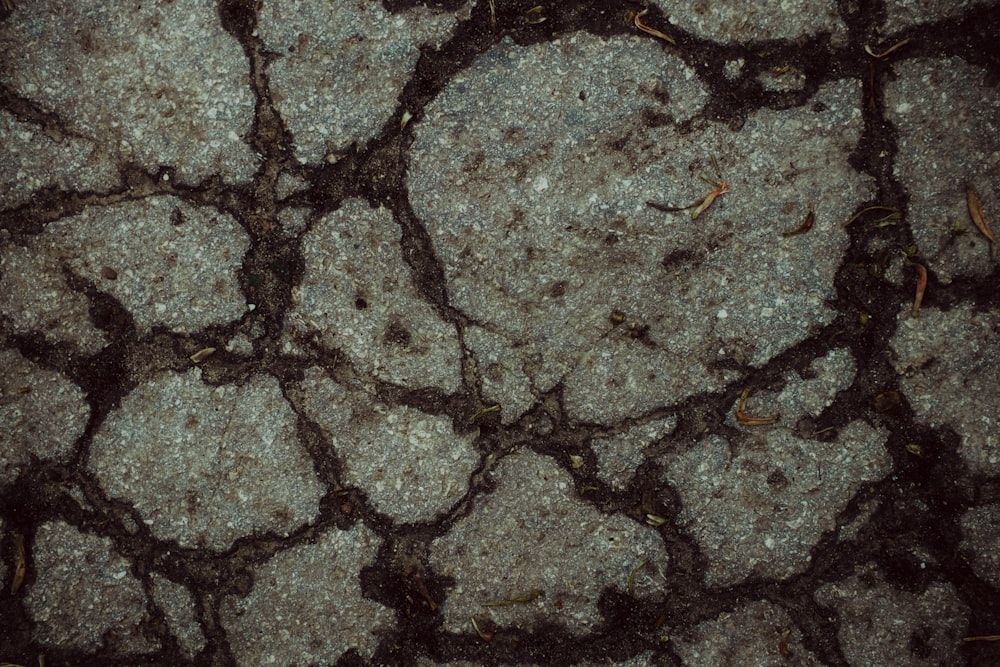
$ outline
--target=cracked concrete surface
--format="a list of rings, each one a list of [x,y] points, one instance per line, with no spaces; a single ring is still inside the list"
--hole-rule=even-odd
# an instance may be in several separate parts
[[[1000,207],[1000,4],[991,1],[599,2],[304,2],[179,0],[137,4],[0,2],[0,662],[15,664],[302,665],[1000,665],[1000,295],[995,245],[971,218],[967,192],[974,191],[993,230]]]

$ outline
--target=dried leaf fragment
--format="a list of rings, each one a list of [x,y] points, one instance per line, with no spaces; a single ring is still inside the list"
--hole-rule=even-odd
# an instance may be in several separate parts
[[[795,228],[789,229],[782,232],[782,236],[788,237],[803,234],[810,230],[814,223],[814,213],[811,208],[808,212],[806,217],[802,224]]]
[[[472,425],[480,418],[485,415],[491,413],[500,412],[502,407],[498,404],[486,407],[480,409],[475,413],[468,418],[468,424]]]
[[[963,638],[964,641],[1000,641],[1000,635],[985,635],[981,636],[972,636]]]
[[[872,57],[876,59],[884,58],[909,43],[912,39],[906,38],[880,53],[876,53],[866,44],[864,48],[867,53]]]
[[[913,306],[912,307],[911,315],[915,317],[918,315],[926,289],[928,280],[927,270],[922,264],[914,263],[918,273],[918,278]]]
[[[471,621],[475,630],[481,639],[485,642],[490,642],[496,631],[496,628],[494,624],[486,618],[482,619],[487,629],[485,630],[481,629],[475,617],[471,617]]]
[[[494,602],[482,603],[482,607],[492,607],[511,606],[517,604],[524,604],[535,600],[544,592],[539,589],[534,589],[524,595],[517,597]]]
[[[786,629],[782,634],[779,643],[779,652],[782,656],[786,658],[791,657],[793,653],[788,645],[788,640],[791,633],[791,629]]]
[[[12,596],[16,594],[23,583],[26,573],[26,554],[23,535],[15,534],[14,539],[16,554],[15,568],[10,591]]]
[[[718,196],[729,191],[729,184],[725,181],[718,181],[713,183],[717,186],[716,190],[712,191],[691,214],[692,219],[697,219],[701,213],[705,211],[714,201]]]
[[[673,45],[676,45],[676,41],[671,37],[655,29],[648,26],[641,21],[641,17],[645,15],[649,12],[648,8],[638,12],[628,12],[628,20],[633,23],[640,30],[655,37],[662,39]]]
[[[645,565],[649,563],[649,559],[647,558],[638,563],[632,570],[628,578],[627,587],[627,591],[631,594],[634,590],[635,578],[638,573]]]
[[[980,201],[974,190],[970,186],[967,189],[967,203],[971,219],[979,231],[989,240],[991,248],[991,256],[995,256],[996,250],[996,243],[994,235],[985,220]]]
[[[853,216],[841,226],[846,228],[865,213],[875,210],[883,210],[888,211],[891,213],[878,222],[882,222],[890,219],[894,216],[901,216],[898,209],[888,206],[876,205],[874,206],[866,207]]]
[[[188,358],[194,363],[199,363],[216,352],[216,348],[212,347],[207,347],[200,350],[193,354]]]
[[[539,24],[547,20],[548,17],[542,16],[543,6],[539,5],[533,7],[525,12],[525,22],[530,25],[534,25]]]
[[[736,409],[736,416],[739,423],[746,426],[755,426],[775,424],[778,420],[778,416],[770,417],[755,417],[747,415],[744,411],[745,405],[750,392],[749,388],[744,388]]]

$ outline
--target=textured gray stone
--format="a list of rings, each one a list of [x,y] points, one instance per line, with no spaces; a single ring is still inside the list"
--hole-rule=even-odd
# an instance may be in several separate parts
[[[963,663],[961,638],[969,618],[969,610],[950,583],[933,582],[918,594],[898,590],[886,584],[875,566],[865,566],[854,576],[819,588],[814,596],[820,604],[831,608],[840,625],[837,633],[843,653],[851,667],[861,667],[878,664],[901,664],[923,667]]]
[[[529,394],[564,382],[566,406],[575,418],[604,421],[633,416],[736,379],[719,361],[761,364],[834,317],[824,298],[847,241],[839,225],[868,190],[867,181],[848,167],[847,158],[861,128],[857,81],[842,81],[822,87],[810,107],[778,112],[764,110],[752,115],[740,132],[708,122],[682,132],[674,125],[697,112],[706,95],[685,65],[650,43],[575,34],[557,42],[521,48],[502,41],[444,89],[417,128],[408,181],[414,211],[425,220],[448,279],[452,303],[493,335],[470,340],[471,349],[492,364],[490,399],[522,409]],[[665,214],[645,206],[646,199],[681,205],[702,199],[712,189],[691,173],[708,169],[711,155],[718,154],[731,190],[695,222],[688,213]],[[812,233],[783,240],[781,230],[798,225],[811,200],[825,202]],[[497,94],[512,87],[543,91],[545,102]],[[620,325],[609,320],[616,311],[625,317]]]
[[[824,663],[803,645],[803,635],[786,610],[770,602],[760,601],[741,606],[731,612],[725,612],[688,630],[683,630],[670,637],[670,642],[686,667],[714,667],[720,665],[760,666],[786,664],[821,667]],[[788,654],[783,656],[782,646]]]
[[[994,503],[971,508],[962,515],[961,524],[964,538],[961,544],[966,556],[971,563],[977,575],[996,588],[1000,589],[1000,504]]]
[[[253,119],[253,101],[248,84],[247,64],[238,42],[221,27],[215,9],[196,0],[142,4],[125,11],[95,0],[55,4],[24,3],[0,25],[0,45],[6,46],[0,81],[61,119],[70,135],[92,142],[102,159],[113,163],[134,161],[153,171],[165,163],[174,166],[182,180],[199,180],[214,172],[230,179],[248,179],[256,166],[253,153],[240,136],[249,130]]]
[[[184,546],[224,550],[236,539],[264,530],[284,534],[314,519],[324,488],[314,473],[312,463],[296,440],[296,418],[285,401],[275,379],[267,376],[253,376],[242,386],[211,387],[201,382],[201,369],[193,369],[184,374],[167,372],[136,388],[107,419],[95,436],[88,464],[109,495],[131,501],[158,538],[176,540]]]
[[[301,404],[306,414],[318,423],[344,463],[344,477],[347,484],[361,488],[375,507],[400,523],[412,523],[430,520],[450,509],[468,491],[468,480],[479,459],[470,434],[455,434],[449,418],[431,415],[406,407],[389,407],[375,400],[366,392],[351,392],[325,377],[318,368],[307,370],[302,387]]]
[[[190,591],[184,587],[154,572],[150,577],[152,582],[151,593],[153,601],[161,607],[166,618],[168,628],[176,638],[186,658],[191,659],[206,646],[206,640],[195,616],[194,603]]]
[[[529,452],[512,454],[499,463],[490,476],[497,485],[496,491],[476,503],[472,513],[458,521],[447,534],[432,541],[430,562],[436,573],[456,580],[443,607],[446,628],[454,632],[475,632],[469,619],[487,617],[502,627],[527,628],[540,621],[561,623],[573,633],[584,633],[602,620],[596,605],[603,588],[627,592],[630,573],[646,560],[646,564],[636,571],[633,594],[642,598],[663,596],[663,582],[668,570],[668,555],[656,531],[620,515],[605,516],[579,499],[571,477],[554,464],[550,458]],[[539,593],[527,602],[483,606],[517,599]]]
[[[34,638],[43,644],[52,648],[92,650],[103,645],[113,653],[154,651],[159,646],[144,638],[140,628],[146,609],[146,598],[139,580],[132,574],[130,563],[115,551],[110,539],[84,533],[60,521],[43,523],[36,532],[32,552],[32,559],[38,575],[25,594],[25,603],[35,625]]]
[[[96,352],[108,342],[106,336],[91,323],[89,315],[90,306],[85,296],[68,288],[58,258],[45,252],[44,246],[32,241],[27,247],[5,246],[0,254],[0,313],[9,320],[12,331],[23,334],[37,330],[48,342],[71,342],[87,353]]]
[[[911,317],[909,307],[900,310],[898,331],[890,344],[895,353],[894,365],[900,374],[900,386],[918,418],[934,428],[951,427],[961,438],[959,453],[970,468],[983,474],[1000,474],[1000,394],[995,390],[1000,384],[1000,351],[996,343],[1000,325],[1000,316],[993,310],[979,311],[970,305],[960,305],[948,311],[925,307],[917,318]]]
[[[431,306],[421,298],[403,258],[399,243],[401,231],[386,208],[373,209],[361,200],[348,200],[338,211],[323,218],[306,235],[302,245],[307,270],[302,282],[293,292],[295,308],[289,317],[289,327],[293,333],[317,332],[324,346],[345,351],[361,371],[385,380],[416,388],[432,385],[451,392],[459,384],[461,351],[454,327],[441,319]]]
[[[696,539],[709,563],[704,582],[712,586],[732,585],[750,577],[784,579],[806,569],[811,561],[811,550],[826,531],[834,529],[836,517],[865,481],[879,480],[889,471],[891,460],[885,448],[886,433],[874,429],[863,422],[853,422],[840,430],[836,439],[829,441],[806,440],[783,428],[748,432],[744,437],[728,439],[712,434],[681,454],[666,456],[666,480],[677,490],[684,504],[678,518],[681,527]]]
[[[653,4],[669,15],[668,22],[701,37],[719,41],[742,42],[775,39],[789,39],[821,32],[831,32],[834,43],[841,44],[845,42],[846,27],[838,14],[837,3],[832,0],[764,0],[752,3],[725,3],[697,0],[686,3],[670,3],[654,0]],[[669,26],[657,27],[669,34]]]
[[[33,457],[44,459],[65,459],[71,452],[77,438],[83,435],[90,413],[90,407],[85,403],[83,391],[61,374],[37,366],[13,350],[0,351],[0,413],[0,488],[12,482]]]
[[[292,4],[268,0],[262,4],[258,31],[267,46],[281,56],[268,67],[277,108],[295,136],[296,153],[302,162],[334,161],[345,153],[352,142],[366,144],[391,116],[397,106],[400,93],[413,72],[422,46],[439,44],[447,38],[456,21],[456,15],[422,7],[390,15],[380,4],[364,2],[302,3]]]
[[[355,649],[364,657],[370,658],[382,630],[387,628],[393,619],[392,611],[361,596],[359,570],[372,562],[380,541],[371,531],[361,524],[348,531],[331,530],[325,533],[313,544],[302,544],[281,552],[254,569],[254,589],[244,598],[229,596],[223,602],[222,621],[239,665],[333,664],[346,650]]]
[[[163,325],[179,332],[188,332],[213,324],[223,324],[240,317],[247,307],[237,280],[237,273],[249,244],[247,235],[231,216],[204,208],[196,208],[174,197],[150,197],[138,201],[85,209],[81,214],[50,223],[42,240],[59,259],[60,263],[115,297],[128,307],[140,329],[147,331],[155,325]]]
[[[984,277],[998,266],[988,242],[972,223],[968,210],[966,188],[973,187],[997,234],[996,212],[1000,211],[1000,202],[995,185],[1000,179],[1000,106],[983,101],[996,98],[995,85],[990,83],[990,74],[957,58],[945,59],[916,58],[894,64],[898,77],[886,86],[886,116],[895,126],[899,134],[899,151],[894,163],[894,173],[910,194],[907,215],[920,256],[938,280],[947,283],[960,276]]]

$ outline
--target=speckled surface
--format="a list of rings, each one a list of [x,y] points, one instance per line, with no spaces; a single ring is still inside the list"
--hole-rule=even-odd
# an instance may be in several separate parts
[[[1000,7],[997,2],[770,0],[766,2],[394,2],[176,2],[135,4],[0,1],[0,649],[0,663],[203,665],[747,665],[1000,665],[1000,541],[1000,296],[996,247],[970,217],[970,191],[999,233]]]

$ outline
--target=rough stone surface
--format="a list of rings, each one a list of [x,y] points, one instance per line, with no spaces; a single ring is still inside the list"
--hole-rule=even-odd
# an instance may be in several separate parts
[[[39,576],[26,588],[25,603],[35,625],[34,638],[44,645],[55,648],[95,649],[103,645],[114,653],[156,650],[157,646],[142,636],[140,628],[146,609],[146,599],[139,581],[132,573],[129,562],[115,551],[111,540],[82,532],[60,521],[41,524],[35,536],[31,555]]]
[[[4,246],[0,255],[0,312],[10,323],[11,329],[21,335],[36,331],[49,342],[72,342],[85,352],[94,353],[106,344],[107,337],[91,323],[89,303],[84,295],[67,287],[61,264],[57,258],[44,252],[36,242],[25,248],[9,245]]]
[[[643,458],[643,449],[669,434],[676,428],[677,422],[676,414],[664,419],[660,419],[631,428],[619,436],[611,438],[595,438],[590,445],[597,457],[599,466],[598,477],[618,491],[624,489]]]
[[[998,0],[789,0],[532,4],[499,0],[114,3],[0,0],[0,598],[0,663],[71,665],[610,665],[645,667],[820,665],[1000,665],[1000,628],[998,356],[1000,262],[967,211],[969,187],[999,234]],[[923,308],[911,314],[920,265],[928,270]],[[27,576],[15,588],[21,544]]]
[[[621,515],[606,516],[580,501],[571,478],[548,458],[528,452],[514,454],[501,461],[491,476],[498,488],[476,505],[471,514],[459,520],[449,533],[431,543],[430,563],[437,574],[455,579],[444,606],[445,625],[452,631],[469,631],[470,617],[484,615],[502,627],[525,627],[542,620],[560,622],[576,633],[584,632],[602,619],[597,606],[599,594],[606,586],[625,592],[631,571],[644,561],[648,561],[635,575],[633,594],[642,597],[661,595],[664,578],[668,573],[668,556],[656,532]],[[529,602],[482,606],[510,601],[529,596]]]
[[[726,41],[739,42],[787,38],[824,32],[830,32],[837,43],[842,43],[845,35],[845,26],[838,16],[836,3],[831,0],[764,0],[751,5],[719,3],[702,0],[688,3],[669,3],[658,1],[651,2],[669,16],[669,23],[704,38]]]
[[[861,422],[851,422],[831,441],[806,440],[783,428],[754,432],[730,440],[716,435],[705,438],[684,453],[668,456],[666,478],[684,501],[678,522],[699,544],[710,563],[704,579],[711,586],[733,585],[749,577],[782,579],[804,570],[810,562],[810,551],[826,531],[834,529],[836,516],[864,482],[879,480],[889,471],[890,459],[884,445],[886,435]]]
[[[894,0],[886,4],[887,19],[883,31],[888,34],[922,22],[936,21],[946,18],[959,16],[964,12],[977,5],[988,5],[992,3],[979,0]]]
[[[164,613],[168,628],[178,642],[185,657],[190,660],[205,647],[206,640],[196,619],[193,600],[190,591],[184,587],[154,572],[151,576],[153,601],[160,606]]]
[[[962,517],[961,524],[964,537],[962,545],[977,575],[994,587],[1000,588],[1000,504],[995,503],[969,509]]]
[[[978,312],[968,306],[959,306],[949,311],[929,308],[922,310],[918,318],[911,317],[908,308],[900,311],[898,331],[891,344],[896,354],[894,364],[900,375],[900,385],[907,399],[920,419],[933,427],[953,429],[961,439],[959,453],[972,470],[991,475],[1000,474],[1000,394],[995,390],[1000,384],[1000,350],[995,343],[1000,332],[1000,315],[994,311]]]
[[[738,133],[711,123],[690,134],[678,131],[675,125],[694,114],[706,98],[683,64],[643,43],[575,35],[562,42],[522,48],[505,42],[481,58],[429,105],[426,118],[418,127],[408,182],[415,211],[427,224],[450,285],[453,303],[475,320],[497,331],[491,355],[508,359],[494,394],[500,404],[524,402],[515,388],[523,375],[540,391],[564,382],[567,406],[580,419],[607,420],[633,415],[693,393],[717,388],[733,375],[716,369],[721,357],[759,365],[833,316],[822,300],[830,293],[817,287],[832,275],[847,241],[837,224],[866,191],[863,179],[846,177],[847,187],[830,188],[829,173],[842,171],[860,126],[860,111],[842,101],[857,82],[843,81],[822,88],[809,110],[756,113]],[[691,174],[706,169],[714,146],[728,146],[720,164],[731,190],[695,224],[687,214],[665,214],[645,206],[645,200],[687,203],[707,195],[705,184]],[[829,203],[814,234],[788,239],[779,236],[789,217],[805,217],[806,199],[821,196]],[[497,97],[495,91],[512,85],[545,89],[549,106],[568,105],[571,110],[552,113],[529,98]],[[782,138],[763,153],[755,138],[764,133]],[[767,196],[767,211],[781,211],[781,223],[762,211],[761,196]],[[781,277],[761,282],[748,277],[758,272]],[[621,325],[608,320],[614,311],[625,315]],[[510,274],[500,268],[513,262],[522,269]],[[678,101],[665,109],[657,102],[665,99]]]
[[[210,387],[202,382],[199,368],[183,374],[169,372],[137,387],[108,418],[94,438],[89,465],[110,495],[131,501],[158,538],[176,540],[182,545],[224,550],[237,538],[264,531],[287,533],[315,517],[324,488],[315,475],[311,462],[296,442],[296,420],[273,377],[255,376],[241,386]],[[152,422],[142,415],[156,415]]]
[[[252,151],[241,139],[253,121],[253,105],[244,58],[239,44],[223,29],[213,8],[194,0],[180,0],[165,4],[145,4],[124,12],[97,1],[24,4],[0,25],[0,48],[5,54],[0,80],[19,95],[30,99],[58,118],[66,134],[90,141],[106,161],[136,162],[153,171],[163,164],[173,165],[183,180],[194,181],[216,172],[226,178],[249,178],[255,167]],[[66,36],[67,24],[75,28]]]
[[[83,213],[52,223],[43,238],[50,246],[62,265],[117,298],[130,309],[138,327],[146,331],[155,325],[167,326],[179,332],[187,332],[215,323],[225,323],[240,317],[246,309],[246,302],[239,290],[236,271],[248,246],[247,236],[231,217],[206,209],[196,208],[172,197],[152,197],[143,200],[100,208],[88,208]],[[200,286],[196,292],[188,288],[191,283]]]
[[[36,366],[14,350],[0,351],[0,368],[4,369],[0,377],[0,486],[11,483],[33,457],[48,459],[64,458],[71,452],[76,439],[82,436],[90,413],[82,391],[61,374]]]
[[[358,525],[349,531],[332,530],[325,533],[313,544],[303,544],[281,552],[254,569],[254,589],[245,598],[229,597],[223,603],[222,619],[239,664],[276,665],[333,663],[349,649],[356,649],[363,657],[370,658],[378,639],[378,633],[392,621],[393,612],[361,596],[358,571],[372,561],[379,544],[378,538],[366,527]]]
[[[318,423],[343,461],[345,479],[352,486],[360,487],[378,510],[387,514],[400,524],[427,521],[451,508],[468,490],[468,477],[479,461],[470,435],[455,434],[450,419],[431,415],[406,407],[391,408],[376,402],[366,393],[352,393],[322,375],[320,369],[308,370],[303,385],[302,407],[307,414]]]
[[[316,163],[325,160],[334,161],[345,154],[351,143],[366,144],[392,115],[398,103],[398,97],[416,65],[421,46],[438,44],[446,38],[455,23],[455,15],[421,6],[400,14],[390,15],[380,4],[367,2],[305,3],[291,4],[269,0],[262,5],[258,30],[266,46],[281,55],[269,68],[277,108],[295,136],[296,151],[300,160]]]
[[[303,242],[303,252],[306,262],[306,275],[294,294],[296,308],[290,317],[291,326],[318,333],[325,347],[344,350],[362,371],[385,380],[413,387],[435,386],[448,391],[454,390],[459,380],[460,349],[454,327],[443,321],[421,297],[413,282],[399,246],[400,231],[387,208],[372,209],[362,201],[350,200],[339,211],[324,218],[307,234]]]
[[[12,207],[30,202],[33,191],[49,188],[68,190],[108,190],[116,184],[117,176],[111,163],[103,159],[97,146],[92,142],[77,137],[51,136],[38,132],[30,125],[19,121],[9,113],[0,111],[0,136],[4,136],[4,150],[0,155],[0,207]]]
[[[948,282],[961,275],[983,278],[997,266],[988,242],[971,221],[967,203],[967,188],[971,187],[977,194],[985,211],[992,212],[993,226],[996,231],[996,212],[1000,210],[995,184],[1000,178],[1000,106],[982,102],[995,96],[995,86],[986,70],[969,65],[956,58],[945,60],[918,58],[895,65],[899,78],[886,87],[887,117],[898,127],[900,151],[894,164],[896,176],[908,187],[909,201],[907,213],[918,250],[939,281]]]
[[[803,635],[786,610],[769,602],[755,602],[741,607],[731,612],[724,612],[717,617],[671,637],[671,643],[682,660],[683,667],[712,667],[725,664],[738,665],[779,665],[792,658],[793,664],[818,667],[825,664],[802,644]]]
[[[819,603],[832,609],[840,623],[839,635],[847,662],[853,667],[878,664],[904,664],[916,667],[928,667],[947,664],[961,664],[960,655],[962,632],[966,625],[969,611],[951,584],[934,582],[918,593],[900,591],[886,584],[875,567],[865,567],[856,575],[820,588],[815,597]]]

